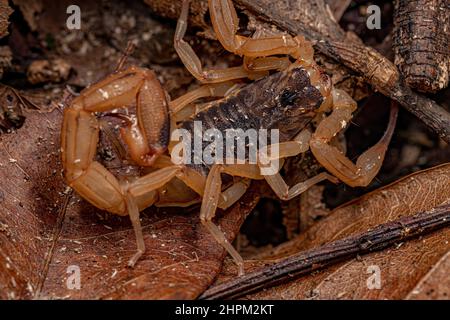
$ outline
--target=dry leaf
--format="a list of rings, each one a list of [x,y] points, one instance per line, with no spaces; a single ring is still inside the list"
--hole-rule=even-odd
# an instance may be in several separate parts
[[[450,229],[446,228],[420,238],[402,243],[396,247],[373,253],[332,266],[323,270],[275,287],[245,297],[249,299],[391,299],[414,298],[417,294],[420,298],[445,297],[449,288],[444,284],[448,282],[448,252],[450,252]],[[434,168],[413,174],[381,189],[375,191],[336,209],[328,216],[316,224],[299,237],[263,254],[258,255],[257,259],[277,259],[372,229],[378,225],[434,208],[439,205],[450,202],[450,164],[446,164]],[[380,272],[381,285],[380,289],[369,289],[366,281],[372,281],[373,271],[378,268]],[[217,284],[233,277],[234,267],[227,262],[225,270],[218,279]],[[254,263],[249,262],[247,270],[254,270],[262,265],[264,260]]]
[[[435,300],[438,299],[450,299],[450,279],[449,275],[450,265],[450,252],[448,252],[442,259],[438,261],[428,274],[424,276],[414,289],[409,293],[406,299],[418,299],[416,300],[431,299]]]
[[[149,210],[141,217],[147,250],[144,256],[133,269],[126,267],[128,260],[136,250],[135,236],[127,217],[121,218],[104,213],[91,206],[67,189],[61,175],[61,166],[59,158],[59,142],[61,113],[58,109],[50,113],[28,112],[26,124],[17,132],[0,137],[0,243],[0,299],[84,298],[88,299],[107,298],[121,299],[138,298],[158,299],[165,298],[190,299],[195,298],[207,288],[219,272],[225,252],[199,223],[198,210],[184,212],[180,208]],[[233,239],[243,221],[245,214],[251,210],[258,198],[254,193],[249,193],[217,221],[229,239]],[[76,281],[72,284],[70,276],[80,268],[80,289],[76,290]]]

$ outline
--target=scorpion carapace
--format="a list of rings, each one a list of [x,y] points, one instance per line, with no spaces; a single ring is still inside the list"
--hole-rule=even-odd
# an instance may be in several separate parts
[[[347,93],[333,88],[329,77],[320,71],[313,59],[312,45],[301,36],[281,35],[263,39],[258,32],[252,38],[237,35],[238,19],[231,0],[209,0],[211,22],[219,40],[226,49],[244,57],[242,66],[219,70],[204,70],[198,57],[183,37],[187,29],[189,1],[184,0],[174,39],[175,49],[187,69],[204,85],[170,102],[154,74],[150,70],[134,67],[118,71],[82,92],[65,110],[62,131],[62,162],[67,183],[84,198],[99,208],[121,215],[129,215],[136,234],[138,251],[130,258],[129,265],[134,265],[144,252],[145,246],[138,213],[151,205],[186,206],[201,200],[200,221],[216,240],[227,250],[239,267],[239,272],[243,274],[243,260],[222,232],[213,222],[217,208],[226,209],[240,199],[245,192],[251,179],[264,179],[280,199],[287,200],[297,196],[311,186],[324,180],[336,183],[340,180],[351,186],[367,186],[380,169],[395,126],[397,107],[393,103],[387,131],[380,141],[361,155],[355,164],[329,142],[347,126],[357,105]],[[224,130],[229,128],[250,129],[280,129],[279,141],[263,147],[258,151],[255,163],[245,162],[241,163],[215,162],[206,167],[175,161],[172,144],[168,145],[168,137],[181,127],[192,133],[194,120],[201,120],[206,127]],[[153,171],[142,176],[119,180],[95,159],[100,127],[95,113],[122,108],[136,103],[138,117],[127,120],[122,131],[122,137],[132,158],[137,165],[153,167]],[[266,171],[275,162],[304,152],[309,149],[327,171],[290,187],[286,183],[278,171]],[[194,105],[193,101],[205,97],[225,97],[206,106]],[[318,114],[332,113],[315,118],[321,121],[312,135],[305,126]],[[234,80],[243,78],[260,79],[243,87],[237,87]],[[224,187],[222,182],[222,174],[233,176],[231,186]],[[287,55],[296,60],[291,65],[290,58],[279,55]]]

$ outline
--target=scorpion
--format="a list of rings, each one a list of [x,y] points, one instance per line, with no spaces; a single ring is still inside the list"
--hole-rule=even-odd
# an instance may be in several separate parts
[[[238,34],[238,17],[231,0],[209,0],[208,4],[213,28],[221,45],[228,51],[243,57],[243,65],[221,69],[206,69],[190,45],[183,39],[187,30],[189,0],[183,0],[181,14],[177,22],[174,40],[175,49],[186,68],[203,85],[171,101],[152,70],[134,66],[123,68],[85,89],[65,107],[61,135],[61,151],[64,176],[69,186],[85,199],[98,208],[122,216],[129,216],[136,236],[137,250],[128,263],[132,268],[146,250],[139,217],[140,212],[150,206],[176,206],[185,207],[201,201],[200,221],[213,237],[231,256],[238,267],[240,275],[244,273],[243,259],[213,220],[218,208],[225,209],[237,202],[246,191],[251,180],[265,180],[280,200],[292,199],[315,184],[325,180],[335,183],[341,181],[352,187],[367,186],[379,171],[394,130],[398,111],[396,106],[392,105],[387,130],[378,142],[360,155],[354,164],[333,143],[333,138],[348,125],[358,104],[344,91],[334,88],[328,75],[321,71],[313,59],[314,51],[311,43],[302,36],[279,35],[264,37],[257,32],[249,38]],[[260,153],[256,163],[218,163],[198,165],[175,163],[171,157],[171,133],[176,128],[183,128],[192,133],[194,120],[201,120],[206,127],[224,129],[238,126],[244,129],[278,129],[280,133],[276,154],[269,152],[274,145],[265,146],[267,153]],[[139,166],[152,168],[149,173],[125,179],[118,179],[95,159],[101,124],[96,114],[125,108],[136,104],[136,115],[128,117],[120,130],[120,135],[133,161]],[[305,153],[309,149],[327,171],[289,187],[279,171],[264,175],[261,169],[272,162]],[[200,108],[193,101],[206,97],[218,97]],[[314,134],[309,131],[308,124],[315,119],[320,119]],[[240,79],[254,80],[237,88],[236,81]],[[232,183],[221,181],[227,177]]]

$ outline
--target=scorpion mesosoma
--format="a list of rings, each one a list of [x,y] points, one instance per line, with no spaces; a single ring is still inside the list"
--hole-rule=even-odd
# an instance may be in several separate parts
[[[315,184],[327,179],[336,183],[340,180],[353,187],[368,185],[379,171],[395,126],[397,108],[392,106],[388,127],[380,141],[359,156],[355,164],[330,142],[350,121],[357,105],[347,93],[333,88],[330,78],[320,70],[314,61],[312,45],[301,36],[292,37],[288,35],[264,37],[258,34],[248,37],[238,35],[238,17],[231,0],[209,0],[211,21],[218,39],[225,49],[243,57],[243,66],[217,70],[204,70],[195,52],[183,38],[187,28],[189,0],[184,0],[174,39],[175,50],[187,68],[203,85],[171,102],[153,72],[147,69],[132,67],[120,70],[81,92],[64,111],[61,148],[64,173],[68,184],[85,199],[97,207],[122,216],[129,215],[136,235],[137,251],[128,262],[132,267],[146,250],[138,213],[151,205],[168,206],[187,206],[201,201],[200,221],[212,235],[228,252],[239,267],[239,273],[243,274],[243,259],[213,222],[217,208],[227,209],[245,193],[251,179],[265,179],[278,197],[283,200],[291,199]],[[327,171],[289,188],[280,173],[261,175],[261,162],[254,164],[214,164],[207,167],[173,163],[169,155],[171,130],[177,127],[175,119],[180,123],[178,126],[192,131],[192,120],[202,120],[206,127],[223,129],[229,127],[280,129],[277,159],[295,156],[309,149]],[[95,113],[126,107],[136,102],[136,116],[128,120],[127,125],[121,128],[121,136],[129,151],[131,157],[137,165],[153,167],[154,171],[142,176],[119,180],[95,159],[100,127]],[[201,97],[221,97],[200,110],[191,103]],[[325,114],[312,135],[306,128],[307,124],[318,115]],[[233,80],[242,78],[257,79],[236,90]],[[223,187],[222,175],[236,177],[227,189]],[[291,63],[289,56],[296,61]]]

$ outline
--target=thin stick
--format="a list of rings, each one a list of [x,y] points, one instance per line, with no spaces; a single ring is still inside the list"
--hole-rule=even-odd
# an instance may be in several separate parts
[[[348,259],[375,251],[381,250],[395,243],[407,240],[450,225],[450,204],[446,204],[437,207],[427,212],[422,212],[418,214],[401,218],[391,222],[380,225],[371,231],[332,242],[311,250],[305,251],[253,272],[211,288],[201,294],[200,299],[213,299],[236,298],[257,290],[292,280],[294,276],[309,274],[313,271],[335,263],[344,259]]]

